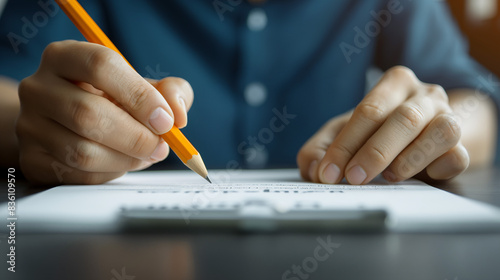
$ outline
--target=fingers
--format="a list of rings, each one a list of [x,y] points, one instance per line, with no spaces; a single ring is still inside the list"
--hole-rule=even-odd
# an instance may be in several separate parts
[[[90,140],[82,137],[76,134],[57,123],[49,119],[23,116],[18,123],[18,134],[23,140],[21,144],[26,147],[38,147],[39,150],[49,153],[54,159],[65,164],[73,169],[91,172],[118,172],[129,171],[146,168],[155,162],[164,159],[159,157],[156,161],[146,160],[146,161],[129,156]],[[160,137],[156,136],[158,141],[162,142],[163,146],[157,145],[166,151],[159,151],[165,157],[168,153],[168,147]],[[51,138],[46,135],[57,135],[57,137]]]
[[[165,158],[168,152],[163,141],[159,141],[160,137],[156,135],[120,108],[111,103],[108,99],[86,92],[69,82],[54,77],[44,79],[54,87],[50,90],[46,91],[43,85],[38,85],[36,79],[24,80],[20,92],[29,92],[31,102],[35,102],[37,112],[43,117],[49,118],[59,123],[82,137],[101,144],[122,153],[138,159],[154,161]],[[55,133],[50,135],[56,135],[61,138],[60,134],[67,135],[59,130],[59,134]],[[52,139],[57,137],[48,137]]]
[[[423,83],[418,80],[410,69],[402,67],[395,67],[388,71],[374,89],[364,98],[340,132],[333,134],[330,128],[330,134],[319,132],[305,144],[298,156],[298,163],[304,178],[323,183],[337,183],[345,177],[350,184],[366,184],[383,171],[385,177],[393,181],[397,181],[409,178],[425,169],[434,178],[444,178],[455,175],[466,168],[469,160],[463,146],[457,144],[461,137],[460,128],[454,120],[446,93],[442,87]],[[322,149],[329,140],[331,142],[319,164],[316,163]],[[441,166],[450,161],[447,167]],[[319,142],[318,137],[325,141]],[[315,146],[316,142],[322,145]],[[436,135],[441,135],[438,140]]]
[[[462,144],[459,144],[431,163],[426,169],[426,171],[429,177],[435,180],[447,180],[459,175],[467,169],[469,165],[470,161],[469,155],[466,149]]]
[[[150,81],[164,97],[171,108],[174,114],[175,118],[175,125],[181,128],[185,127],[187,124],[187,113],[192,105],[194,96],[192,88],[188,82],[183,79],[174,77],[168,77],[159,81]]]
[[[428,95],[415,95],[395,109],[380,128],[374,133],[349,161],[345,168],[345,176],[348,182],[352,184],[364,184],[370,181],[381,172],[407,147],[419,136],[424,129],[433,119],[437,115],[446,112],[446,104],[442,101],[440,102]]]
[[[56,123],[52,123],[49,128],[50,132],[61,136],[54,139],[49,139],[43,136],[39,137],[38,141],[52,157],[68,166],[82,171],[91,172],[117,172],[137,170],[146,168],[156,162],[163,160],[168,154],[169,148],[159,136],[156,154],[162,155],[154,159],[142,160],[122,153],[98,143],[84,138],[64,128]]]
[[[302,178],[315,182],[318,181],[317,171],[319,163],[325,155],[328,148],[340,131],[345,125],[351,116],[352,114],[352,110],[338,117],[334,118],[328,122],[302,146],[297,156],[297,162]]]
[[[23,80],[19,87],[19,96],[22,108],[17,127],[21,152],[25,159],[23,164],[28,176],[32,176],[37,182],[55,182],[52,174],[40,175],[38,167],[55,163],[63,169],[69,169],[67,183],[93,183],[118,177],[126,171],[141,169],[165,158],[169,153],[168,145],[157,135],[167,133],[174,124],[174,114],[177,118],[176,124],[181,127],[187,125],[187,113],[193,102],[193,90],[187,82],[179,78],[169,78],[156,82],[154,86],[136,73],[120,55],[109,49],[95,44],[72,41],[51,43],[44,52],[39,69],[35,74]],[[57,175],[58,183],[63,183],[61,176]]]
[[[24,111],[20,116],[17,127],[17,134],[20,141],[20,164],[24,174],[32,183],[44,185],[73,184],[93,184],[102,183],[120,176],[126,172],[145,168],[151,165],[151,161],[142,161],[120,153],[77,135],[51,120],[36,116],[31,112]],[[51,138],[46,135],[57,135],[58,137]]]
[[[355,109],[352,117],[328,149],[327,153],[319,165],[318,172],[319,181],[323,183],[338,183],[344,176],[344,171],[346,166],[356,153],[379,128],[393,111],[411,95],[412,91],[408,89],[408,85],[403,81],[409,81],[410,88],[416,87],[418,81],[412,72],[405,68],[398,67],[387,73],[373,90],[367,95]]]
[[[47,153],[29,149],[21,152],[20,157],[20,163],[23,173],[30,182],[36,185],[50,185],[48,186],[63,184],[100,184],[122,176],[127,172],[122,171],[120,172],[88,172],[79,170],[68,166],[56,160]]]
[[[48,67],[52,73],[71,81],[76,81],[88,83],[110,95],[114,99],[132,116],[156,134],[163,134],[169,131],[174,123],[172,110],[158,90],[156,89],[127,64],[125,60],[117,53],[105,47],[95,44],[72,41],[51,43],[43,53],[41,68]]]
[[[427,172],[431,171],[433,179],[444,179],[450,175],[459,175],[455,172],[462,172],[468,166],[468,158],[467,153],[461,144],[457,145],[461,136],[460,127],[451,114],[441,114],[434,119],[418,138],[399,154],[396,158],[383,173],[384,177],[390,181],[397,182],[412,177],[429,166]],[[457,159],[453,158],[456,156],[460,157]],[[450,164],[447,166],[443,165]]]

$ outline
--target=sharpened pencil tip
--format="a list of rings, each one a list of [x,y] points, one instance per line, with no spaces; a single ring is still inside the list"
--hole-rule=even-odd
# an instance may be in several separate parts
[[[205,178],[210,184],[212,184],[211,180],[209,178],[207,174],[207,178],[206,176]]]

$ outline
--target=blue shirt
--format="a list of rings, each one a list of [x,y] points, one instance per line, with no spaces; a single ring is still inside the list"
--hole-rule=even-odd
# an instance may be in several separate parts
[[[467,55],[467,48],[444,3],[433,0],[358,0],[289,0],[285,1],[271,0],[259,5],[237,0],[173,0],[169,1],[153,0],[86,0],[81,3],[141,75],[158,79],[168,76],[179,76],[191,83],[195,93],[195,102],[189,114],[189,125],[183,131],[202,155],[209,168],[266,167],[294,167],[297,153],[303,143],[329,119],[355,107],[366,92],[365,74],[371,66],[385,70],[396,65],[404,65],[412,69],[423,82],[441,84],[445,89],[462,88],[478,89],[492,95],[499,105],[498,86],[487,72]],[[85,40],[65,15],[49,0],[9,0],[0,22],[0,74],[20,80],[36,71],[44,48],[51,42],[68,39]],[[164,164],[179,164],[178,158],[169,157]]]

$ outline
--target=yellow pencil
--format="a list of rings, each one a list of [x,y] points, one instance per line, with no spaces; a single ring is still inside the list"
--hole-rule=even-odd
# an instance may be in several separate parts
[[[55,0],[56,2],[88,41],[94,43],[103,45],[119,53],[125,60],[132,67],[122,54],[77,1],[75,0]],[[162,135],[162,137],[185,165],[211,183],[207,170],[199,153],[183,134],[175,124],[170,131]]]

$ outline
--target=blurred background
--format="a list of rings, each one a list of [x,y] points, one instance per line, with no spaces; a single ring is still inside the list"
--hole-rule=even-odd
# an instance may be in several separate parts
[[[469,41],[470,45],[470,52],[481,64],[500,77],[500,0],[435,0],[438,1],[445,1],[449,4],[451,11],[463,33]],[[0,0],[0,15],[2,11],[7,0]]]
[[[498,77],[500,77],[500,0],[447,0],[447,1],[454,16],[463,33],[469,41],[470,47],[470,52],[474,58],[491,71]]]
[[[7,0],[0,0],[0,15],[2,11],[5,4]]]

